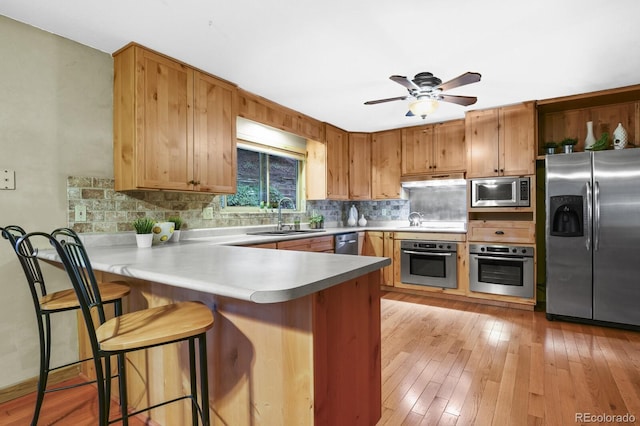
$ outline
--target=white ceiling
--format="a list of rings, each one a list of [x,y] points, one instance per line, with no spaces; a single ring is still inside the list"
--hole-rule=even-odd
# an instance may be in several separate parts
[[[134,41],[228,80],[249,91],[318,119],[350,131],[373,131],[462,118],[465,110],[485,108],[533,99],[543,99],[640,83],[640,3],[636,0],[532,0],[527,2],[502,0],[313,0],[0,0],[0,14],[62,36],[111,54],[129,42]],[[469,107],[441,103],[440,108],[424,121],[417,117],[405,117],[408,101],[365,106],[364,101],[405,95],[407,90],[387,78],[394,74],[412,76],[428,70],[445,82],[469,70],[483,74],[480,82],[454,89],[446,93],[478,97],[478,103]]]

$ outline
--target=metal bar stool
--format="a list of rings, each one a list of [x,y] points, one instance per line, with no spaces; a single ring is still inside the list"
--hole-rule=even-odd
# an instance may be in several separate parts
[[[97,380],[100,426],[104,426],[119,421],[128,426],[128,417],[168,404],[186,399],[191,400],[193,425],[198,426],[200,419],[204,426],[209,426],[209,409],[206,332],[213,327],[214,319],[211,310],[201,302],[193,301],[180,302],[158,307],[127,313],[106,321],[103,304],[89,258],[83,245],[71,238],[67,239],[66,230],[57,230],[50,234],[39,232],[27,234],[19,239],[15,245],[22,254],[25,250],[21,247],[35,237],[46,237],[56,250],[74,287],[80,304],[92,349]],[[121,393],[121,418],[109,420],[110,388],[105,384],[111,380],[111,371],[103,367],[102,362],[112,356],[116,356],[123,362],[126,353],[179,342],[187,342],[189,350],[190,380],[190,393],[129,413],[127,408],[126,389],[126,377],[122,374],[120,378]],[[197,385],[196,381],[197,365],[200,371],[200,405],[197,400]],[[94,321],[92,312],[97,312],[97,325]],[[196,340],[198,344],[198,359],[196,364]]]
[[[40,363],[35,406],[31,424],[33,426],[37,425],[40,412],[43,402],[46,393],[68,389],[97,382],[93,380],[69,386],[47,388],[48,377],[50,372],[91,360],[92,358],[84,359],[54,367],[50,367],[51,353],[51,315],[56,313],[79,309],[80,305],[76,296],[74,289],[70,289],[48,293],[38,260],[35,256],[30,256],[34,251],[29,241],[25,241],[18,252],[16,245],[18,239],[25,235],[24,229],[16,225],[11,225],[4,228],[0,227],[3,238],[7,239],[17,254],[27,280],[36,314],[38,329],[40,353]],[[130,288],[125,283],[100,283],[99,290],[104,303],[113,303],[115,315],[122,315],[122,298],[129,294]],[[69,230],[68,235],[81,245],[80,239],[74,231]],[[106,368],[110,368],[108,362]]]

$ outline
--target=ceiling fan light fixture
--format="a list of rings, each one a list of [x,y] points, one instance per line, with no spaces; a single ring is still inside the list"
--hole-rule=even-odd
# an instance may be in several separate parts
[[[409,109],[413,115],[418,116],[424,119],[428,115],[432,113],[437,109],[438,105],[437,100],[428,98],[426,99],[418,99],[414,101],[409,104]]]

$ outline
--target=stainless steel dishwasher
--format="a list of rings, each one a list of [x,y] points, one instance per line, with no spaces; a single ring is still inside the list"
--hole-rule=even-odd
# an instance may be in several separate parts
[[[339,234],[335,235],[335,254],[343,254],[358,255],[358,232],[351,232],[349,233]]]

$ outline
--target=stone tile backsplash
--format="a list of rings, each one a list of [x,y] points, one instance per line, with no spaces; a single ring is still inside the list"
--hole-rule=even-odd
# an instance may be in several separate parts
[[[225,212],[221,210],[220,197],[209,194],[188,193],[159,191],[137,191],[115,192],[113,179],[71,176],[67,178],[68,216],[68,226],[80,233],[109,233],[133,231],[132,223],[137,217],[148,216],[160,221],[166,220],[171,216],[178,215],[183,218],[185,229],[195,229],[276,224],[277,220],[275,212],[249,213]],[[306,215],[303,215],[303,223],[314,211],[325,216],[325,223],[331,226],[346,224],[349,209],[352,204],[369,220],[379,221],[407,219],[409,212],[409,200],[397,200],[345,202],[339,201],[324,200],[320,201],[307,201]],[[86,205],[87,216],[85,222],[75,222],[75,205]],[[213,207],[213,219],[202,219],[202,210],[206,207]],[[292,221],[294,213],[285,214],[285,221]]]

